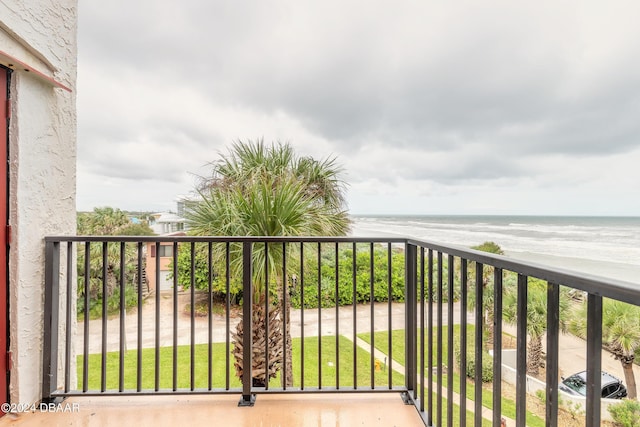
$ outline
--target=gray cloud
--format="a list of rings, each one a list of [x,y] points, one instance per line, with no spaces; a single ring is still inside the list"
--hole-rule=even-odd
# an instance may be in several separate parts
[[[444,3],[428,2],[339,2],[243,1],[230,3],[199,1],[176,3],[145,0],[128,4],[118,1],[81,5],[79,35],[79,159],[91,173],[129,179],[187,181],[187,173],[202,166],[234,139],[257,138],[292,140],[296,146],[315,155],[337,154],[349,167],[349,177],[359,184],[372,180],[382,170],[393,172],[386,181],[426,180],[448,186],[513,180],[514,185],[527,176],[532,182],[546,182],[540,162],[553,158],[595,159],[616,154],[637,153],[640,141],[640,57],[636,47],[640,29],[631,17],[640,12],[640,6],[629,2],[601,5],[595,2],[517,4],[505,1]],[[573,173],[583,179],[576,162],[566,162],[568,180]]]

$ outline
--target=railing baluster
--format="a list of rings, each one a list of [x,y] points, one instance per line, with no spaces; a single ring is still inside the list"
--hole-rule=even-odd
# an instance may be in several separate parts
[[[454,364],[454,348],[453,350],[454,335],[454,259],[453,255],[448,255],[447,267],[448,275],[448,313],[447,348],[448,352],[447,365],[447,424],[449,427],[453,427],[453,392],[454,376],[451,368]]]
[[[65,311],[66,315],[65,328],[65,365],[64,369],[65,375],[65,382],[64,387],[65,393],[69,391],[70,386],[71,368],[71,360],[72,356],[71,349],[72,337],[71,333],[72,321],[72,301],[73,291],[72,282],[73,276],[72,271],[73,265],[72,261],[73,251],[73,242],[68,241],[67,244],[67,250],[66,254],[67,258],[66,269],[65,273],[66,277],[66,298]]]
[[[82,392],[88,392],[88,380],[89,372],[88,368],[89,364],[89,345],[90,307],[90,259],[91,255],[90,252],[91,244],[87,241],[85,244],[85,254],[84,277],[84,318],[83,357],[83,379]]]
[[[480,427],[482,422],[482,367],[483,345],[483,326],[484,328],[483,315],[484,287],[484,264],[476,262],[475,287],[475,350],[474,357],[475,361],[474,390],[474,421],[475,427]]]
[[[335,352],[336,356],[335,360],[336,372],[336,389],[340,389],[340,382],[339,378],[340,366],[340,345],[339,347],[340,339],[340,314],[339,307],[340,309],[339,298],[339,245],[337,241],[335,244],[335,314],[336,319],[335,330]]]
[[[177,253],[178,251],[177,242],[173,242],[173,247],[173,344],[172,367],[172,390],[176,392],[177,388],[178,372],[177,373],[178,360],[178,354],[177,350],[178,344],[178,272],[177,268],[178,264],[177,259]]]
[[[586,405],[586,427],[595,427],[600,425],[601,417],[601,384],[602,338],[603,300],[602,296],[592,294],[588,294],[587,301],[587,357],[586,364],[587,368]]]
[[[460,309],[460,373],[460,383],[459,418],[461,427],[466,427],[467,389],[466,373],[467,357],[467,336],[468,330],[467,326],[468,300],[468,260],[462,257],[461,262],[460,282],[461,284]]]
[[[158,240],[155,244],[155,319],[155,343],[154,352],[155,352],[154,359],[155,366],[154,373],[154,387],[155,391],[159,391],[160,383],[160,307],[161,303],[160,274],[160,243]]]
[[[317,290],[318,313],[317,312],[318,320],[318,379],[318,388],[322,389],[322,320],[322,302],[321,291],[322,285],[321,278],[321,244],[319,241],[317,244]]]
[[[424,247],[420,247],[420,340],[420,397],[419,395],[420,403],[420,412],[424,414],[425,408],[425,365],[426,367],[425,358],[425,282],[425,251]]]
[[[558,379],[559,343],[560,293],[559,285],[548,282],[547,285],[547,345],[546,368],[546,427],[556,427],[558,423],[558,404],[559,406]]]
[[[47,400],[51,399],[51,395],[57,389],[58,344],[59,306],[59,281],[60,259],[60,242],[46,242],[45,247],[45,281],[43,326],[44,330],[43,355],[43,399]]]
[[[526,361],[527,331],[527,287],[528,277],[519,273],[518,278],[517,303],[517,352],[516,356],[517,360],[516,375],[516,425],[525,425],[526,421],[526,383],[527,365]]]
[[[443,374],[442,370],[443,352],[443,280],[443,253],[439,251],[437,253],[437,334],[437,353],[436,357],[437,361],[437,394],[436,417],[438,426],[442,426],[443,414]]]
[[[106,389],[106,376],[107,374],[106,369],[107,338],[108,296],[108,263],[108,243],[105,241],[102,246],[102,316],[101,320],[102,326],[101,334],[102,339],[101,356],[101,390],[103,393]]]
[[[499,425],[501,421],[501,405],[502,389],[501,385],[502,377],[501,371],[502,367],[502,307],[503,271],[499,268],[494,269],[493,322],[493,348],[494,352],[493,357],[493,420],[494,425]]]
[[[370,297],[369,295],[370,303],[370,375],[371,389],[375,389],[375,337],[374,333],[375,327],[375,304],[374,283],[375,279],[374,266],[374,244],[372,241],[370,244],[369,271],[370,284]]]
[[[253,316],[252,312],[253,306],[252,251],[252,243],[245,241],[243,245],[242,259],[243,265],[243,316],[242,320],[243,324],[243,349],[242,396],[239,402],[239,406],[253,406],[255,401],[252,395],[252,344],[253,340],[252,323]]]
[[[428,249],[428,305],[428,333],[427,337],[428,341],[428,351],[427,372],[428,378],[427,407],[428,413],[427,415],[428,425],[433,425],[433,303],[434,285],[433,276],[434,272],[433,257],[433,249]]]
[[[352,296],[353,318],[353,367],[352,365],[353,373],[353,388],[357,389],[358,385],[357,378],[357,290],[357,267],[356,262],[357,246],[355,241],[353,242],[352,257]]]
[[[305,305],[304,290],[305,286],[304,277],[304,242],[300,242],[300,273],[299,282],[300,290],[301,322],[301,381],[300,379],[301,386],[301,390],[304,390],[304,386],[305,348],[305,336],[304,332],[305,326],[305,319],[304,314],[305,310]]]
[[[196,309],[195,298],[195,288],[196,284],[195,279],[195,265],[196,249],[195,242],[191,242],[190,278],[190,302],[191,306],[190,315],[190,388],[193,392],[195,388],[195,313]]]
[[[120,265],[119,286],[120,292],[119,309],[120,313],[119,320],[119,389],[121,393],[124,389],[124,362],[126,338],[125,323],[126,306],[125,299],[125,242],[120,242],[120,260],[119,267]]]
[[[388,331],[388,348],[387,350],[388,354],[386,364],[386,368],[388,372],[388,379],[389,389],[393,389],[392,372],[393,372],[392,365],[393,356],[392,355],[392,289],[393,285],[392,280],[392,247],[391,243],[388,243],[388,258],[387,262],[388,268],[387,276],[388,294],[388,323],[387,327]]]
[[[225,330],[225,356],[226,360],[225,379],[225,389],[228,390],[230,389],[230,348],[230,286],[231,279],[230,264],[230,242],[226,242],[225,259],[225,283],[226,297]]]
[[[416,329],[417,325],[416,301],[417,293],[417,246],[408,243],[405,247],[405,351],[405,385],[409,394],[416,398],[416,356],[417,352],[416,341],[417,333]]]
[[[292,362],[292,356],[289,350],[288,335],[288,324],[289,320],[287,316],[288,314],[288,293],[287,270],[287,256],[286,241],[282,243],[283,262],[282,271],[283,306],[283,322],[282,326],[283,332],[283,352],[284,360],[283,369],[284,385],[283,389],[285,389],[289,386],[287,378],[289,373],[288,371],[293,369],[289,363]]]
[[[264,266],[265,274],[264,272],[265,287],[265,307],[264,305],[265,313],[265,364],[266,370],[265,385],[265,389],[269,390],[269,332],[270,334],[269,327],[269,282],[270,278],[269,275],[269,246],[268,242],[264,242]],[[283,365],[283,383],[286,387],[285,377],[286,379],[286,344],[284,344],[284,336],[283,338],[283,355],[285,355],[285,362]]]
[[[136,355],[137,359],[136,372],[136,389],[139,393],[142,388],[142,331],[143,327],[142,316],[142,305],[143,294],[142,290],[143,284],[142,280],[143,272],[143,259],[142,254],[143,242],[137,242],[137,283],[138,287],[137,294],[137,338]]]
[[[213,328],[212,297],[213,269],[212,254],[213,247],[212,242],[208,242],[207,249],[207,319],[208,323],[207,362],[207,368],[208,390],[211,390],[213,385],[213,366],[212,368],[213,360]],[[224,370],[228,372],[228,368]]]

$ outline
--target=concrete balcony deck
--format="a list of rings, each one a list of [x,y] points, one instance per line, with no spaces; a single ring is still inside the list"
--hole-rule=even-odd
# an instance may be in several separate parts
[[[20,414],[8,414],[0,419],[0,426],[19,426],[23,427],[50,426],[132,426],[140,427],[183,426],[195,427],[202,426],[357,426],[425,426],[414,405],[405,405],[399,394],[357,394],[310,395],[259,395],[253,407],[238,407],[238,396],[217,395],[213,396],[165,396],[101,397],[95,398],[75,397],[65,400],[62,405],[70,404],[75,412],[32,412]]]

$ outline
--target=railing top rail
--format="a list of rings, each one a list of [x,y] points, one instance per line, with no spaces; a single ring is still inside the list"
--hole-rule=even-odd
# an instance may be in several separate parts
[[[522,260],[515,260],[509,257],[452,245],[447,245],[435,242],[412,239],[408,239],[406,243],[464,258],[470,261],[476,262],[544,280],[556,284],[567,286],[596,295],[622,301],[636,305],[640,305],[640,284],[616,279],[608,278],[572,270],[559,268]]]
[[[333,243],[337,242],[346,243],[396,243],[403,244],[407,243],[407,239],[402,237],[358,237],[336,236],[45,236],[45,242],[239,242],[320,242]]]

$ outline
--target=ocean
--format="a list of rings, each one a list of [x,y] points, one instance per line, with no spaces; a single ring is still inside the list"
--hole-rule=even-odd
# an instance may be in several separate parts
[[[374,236],[395,235],[415,237],[419,239],[466,247],[478,245],[486,241],[493,241],[502,248],[507,256],[548,265],[640,284],[640,217],[529,216],[370,216],[353,216],[352,236]]]

